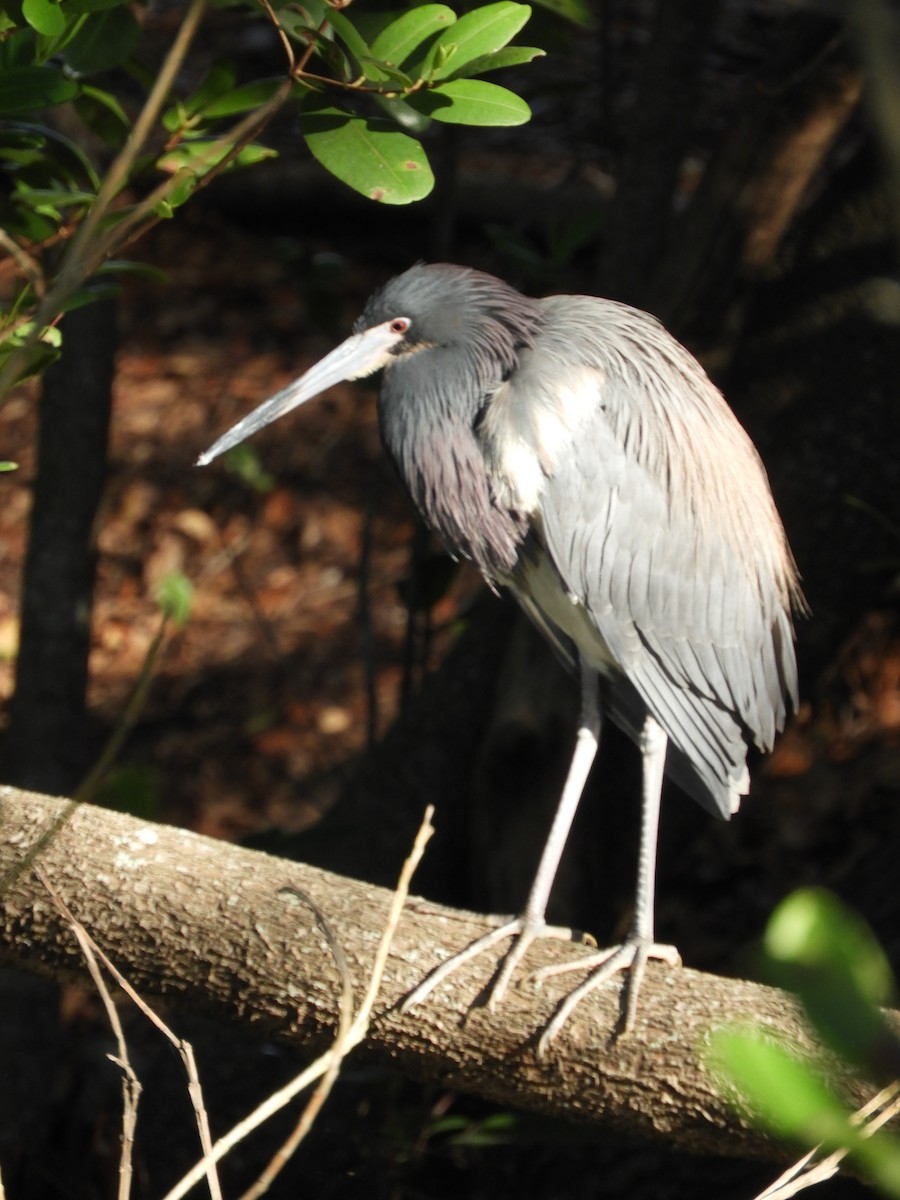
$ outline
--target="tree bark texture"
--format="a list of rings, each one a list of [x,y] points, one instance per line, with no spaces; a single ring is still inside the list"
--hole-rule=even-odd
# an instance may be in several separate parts
[[[103,300],[68,313],[62,324],[65,339],[62,357],[45,372],[40,403],[39,450],[21,604],[21,634],[15,686],[4,750],[3,778],[19,785],[55,791],[73,790],[88,763],[86,696],[92,603],[95,572],[94,529],[105,477],[115,351],[115,309],[113,300]]]
[[[583,1003],[543,1060],[534,1051],[537,1036],[567,985],[555,979],[538,991],[524,973],[496,1014],[472,1004],[491,975],[492,959],[470,962],[408,1015],[398,1012],[398,1003],[436,961],[485,930],[485,919],[411,898],[400,922],[368,1037],[357,1052],[391,1064],[405,1074],[483,1096],[502,1104],[588,1122],[696,1152],[777,1157],[781,1151],[743,1121],[728,1103],[702,1057],[711,1030],[733,1020],[751,1021],[809,1051],[812,1040],[793,1001],[776,990],[745,982],[650,965],[636,1032],[626,1040],[613,1037],[619,1006],[619,988],[609,985]],[[308,896],[329,923],[349,962],[357,1004],[367,983],[391,898],[389,892],[306,866],[82,804],[43,847],[36,860],[68,907],[146,999],[163,998],[313,1051],[325,1048],[335,1029],[341,978],[311,908],[297,900],[296,890]],[[0,963],[54,977],[85,974],[75,939],[29,863],[0,896]],[[0,789],[0,877],[5,878],[61,813],[66,801],[4,787]],[[527,968],[572,958],[580,948],[543,940],[528,954]]]

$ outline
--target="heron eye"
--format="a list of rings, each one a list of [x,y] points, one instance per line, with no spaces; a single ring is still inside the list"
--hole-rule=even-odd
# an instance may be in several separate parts
[[[398,317],[391,321],[389,327],[391,332],[399,334],[405,333],[410,328],[410,320],[404,317]]]

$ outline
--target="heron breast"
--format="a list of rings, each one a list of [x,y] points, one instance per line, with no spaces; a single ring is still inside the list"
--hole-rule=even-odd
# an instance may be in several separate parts
[[[534,352],[526,352],[514,374],[493,393],[482,414],[478,432],[491,473],[497,500],[508,507],[530,513],[537,511],[544,488],[578,435],[579,429],[598,408],[603,379],[599,371],[589,368],[567,369],[553,379],[552,364],[536,362]]]

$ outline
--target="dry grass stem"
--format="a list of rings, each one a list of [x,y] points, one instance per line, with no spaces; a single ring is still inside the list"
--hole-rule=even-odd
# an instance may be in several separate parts
[[[122,1075],[123,1110],[118,1194],[119,1200],[129,1200],[133,1170],[133,1150],[141,1085],[128,1057],[127,1043],[117,1009],[102,974],[92,939],[70,911],[42,868],[37,864],[35,872],[58,910],[71,929],[79,944],[89,972],[102,1002],[118,1048],[118,1054],[107,1056],[120,1068]]]
[[[182,1060],[187,1078],[188,1092],[195,1114],[202,1151],[206,1157],[212,1148],[211,1134],[192,1045],[177,1036],[142,998],[77,920],[53,887],[39,865],[35,870],[43,885],[72,929],[83,951],[88,967],[104,1003],[119,1046],[119,1056],[116,1060],[128,1078],[133,1078],[136,1089],[133,1102],[134,1118],[129,1127],[127,1093],[125,1099],[125,1116],[123,1120],[123,1139],[127,1138],[129,1149],[133,1141],[137,1102],[141,1086],[127,1060],[127,1050],[117,1011],[97,967],[98,961],[138,1009],[174,1046]],[[212,1200],[222,1200],[221,1187],[212,1161],[206,1178]],[[120,1197],[128,1194],[120,1191]]]

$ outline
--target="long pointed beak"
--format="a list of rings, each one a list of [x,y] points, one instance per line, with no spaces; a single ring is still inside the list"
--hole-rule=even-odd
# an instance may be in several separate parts
[[[393,348],[403,337],[403,332],[391,328],[392,322],[387,322],[357,334],[352,335],[295,381],[265,402],[235,425],[198,458],[197,465],[206,465],[224,452],[234,447],[265,426],[339,382],[360,378],[373,373],[385,365]]]

